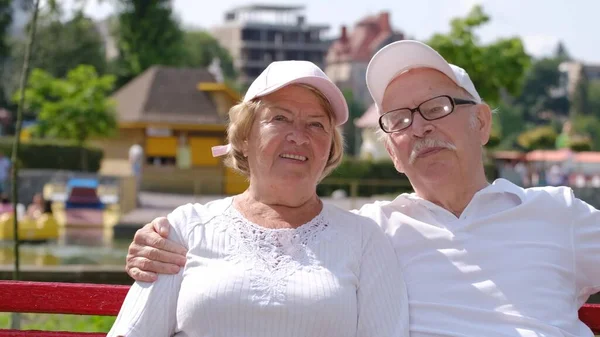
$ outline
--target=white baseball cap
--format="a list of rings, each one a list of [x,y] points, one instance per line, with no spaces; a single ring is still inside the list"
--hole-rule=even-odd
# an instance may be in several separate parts
[[[419,68],[430,68],[435,69],[445,74],[459,86],[465,89],[474,99],[477,103],[481,103],[482,101],[467,72],[463,69],[455,65],[448,63],[439,53],[429,46],[421,42],[412,40],[403,40],[389,44],[378,51],[371,60],[367,68],[366,77],[367,86],[374,101],[381,114],[382,110],[382,102],[385,91],[390,82],[402,73],[410,69]]]
[[[334,113],[334,124],[337,126],[344,124],[348,119],[349,111],[346,101],[341,91],[321,69],[312,62],[306,61],[286,60],[288,61],[276,61],[271,63],[252,83],[248,89],[244,97],[243,102],[247,102],[270,94],[289,85],[296,84],[305,84],[313,87],[325,96],[331,105]],[[231,148],[230,144],[226,145],[213,147],[212,151],[214,156],[218,156],[226,154]]]
[[[333,109],[335,122],[335,125],[342,125],[347,121],[349,113],[346,101],[341,91],[318,66],[311,62],[307,61],[277,61],[271,63],[253,82],[248,89],[244,98],[244,102],[270,94],[282,88],[292,84],[304,84],[312,86],[320,92],[327,98]]]

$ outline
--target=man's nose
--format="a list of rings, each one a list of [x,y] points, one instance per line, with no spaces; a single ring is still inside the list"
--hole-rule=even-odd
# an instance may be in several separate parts
[[[411,126],[411,132],[415,138],[416,137],[421,138],[426,136],[432,132],[434,128],[433,124],[429,121],[425,120],[418,112],[413,115],[413,120]]]

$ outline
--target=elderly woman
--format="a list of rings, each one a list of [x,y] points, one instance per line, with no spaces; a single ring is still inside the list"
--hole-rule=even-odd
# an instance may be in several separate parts
[[[168,217],[171,227],[168,237],[188,249],[186,266],[176,275],[160,275],[155,283],[135,283],[129,292],[117,319],[108,336],[228,336],[263,337],[274,336],[337,337],[361,336],[365,337],[408,336],[408,309],[406,289],[393,248],[383,232],[370,220],[323,203],[316,194],[316,184],[341,162],[343,151],[343,139],[337,127],[348,119],[348,109],[342,94],[318,67],[307,61],[273,62],[251,85],[243,101],[230,110],[228,133],[230,145],[215,149],[215,155],[226,154],[226,164],[249,177],[249,187],[244,193],[205,204],[188,204],[175,209]]]

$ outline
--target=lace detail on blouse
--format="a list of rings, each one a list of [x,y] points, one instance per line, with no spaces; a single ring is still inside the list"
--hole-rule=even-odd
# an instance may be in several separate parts
[[[322,212],[310,221],[295,229],[276,229],[266,228],[249,221],[238,211],[234,207],[230,207],[219,220],[217,226],[219,230],[224,230],[233,239],[227,250],[226,260],[246,265],[250,276],[251,288],[256,291],[252,299],[264,304],[275,303],[284,303],[288,277],[298,270],[303,268],[309,272],[320,268],[320,263],[316,258],[311,247],[323,240],[331,237],[331,229]]]

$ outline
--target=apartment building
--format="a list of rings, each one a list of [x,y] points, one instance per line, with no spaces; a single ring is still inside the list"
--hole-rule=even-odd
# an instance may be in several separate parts
[[[212,29],[212,33],[222,46],[229,50],[239,75],[239,80],[242,85],[247,86],[273,61],[288,60],[308,60],[323,68],[329,44],[323,37],[325,31],[329,29],[328,25],[309,24],[306,19],[305,6],[271,5],[250,5],[248,6],[238,7],[226,12],[223,24]]]
[[[345,26],[342,26],[339,38],[332,43],[326,56],[326,65],[325,72],[340,88],[352,90],[355,98],[368,107],[372,102],[365,80],[367,65],[373,55],[381,48],[385,45],[398,40],[403,40],[405,37],[403,33],[393,29],[391,25],[389,12],[385,11],[378,14],[365,17],[358,21],[351,31]]]

